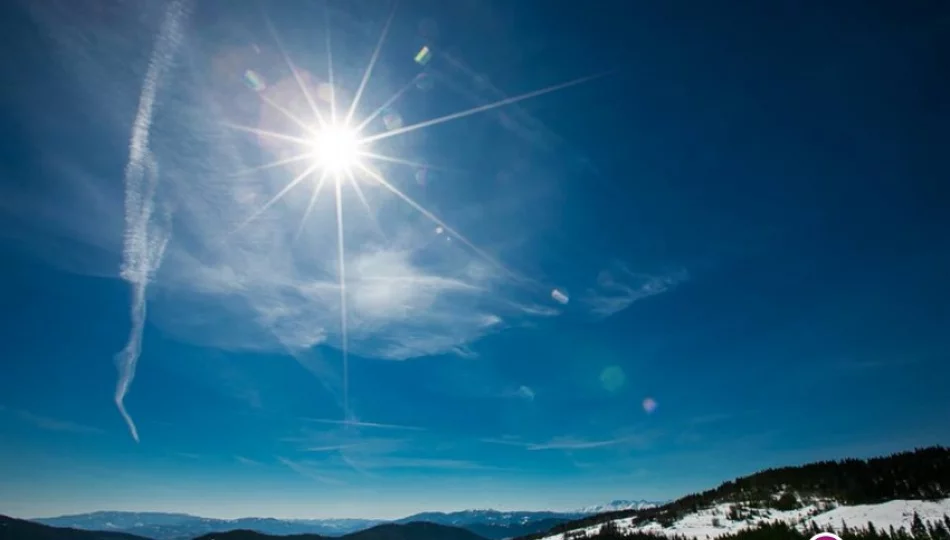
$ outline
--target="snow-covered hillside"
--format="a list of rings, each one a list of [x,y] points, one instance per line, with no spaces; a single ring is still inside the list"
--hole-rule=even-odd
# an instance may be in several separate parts
[[[676,535],[711,540],[728,533],[754,527],[761,523],[784,522],[804,530],[815,524],[823,531],[839,531],[845,523],[850,528],[866,528],[870,521],[877,529],[900,528],[910,529],[915,511],[924,522],[942,520],[944,515],[950,515],[950,498],[938,501],[895,500],[880,504],[847,506],[838,505],[831,501],[817,501],[795,510],[785,511],[751,508],[735,503],[724,503],[686,515],[669,526],[665,527],[655,521],[634,526],[635,517],[624,518],[612,521],[623,532],[643,531],[667,535]],[[545,537],[541,540],[580,540],[597,533],[604,524],[600,524]],[[730,514],[743,516],[737,520],[729,519]]]

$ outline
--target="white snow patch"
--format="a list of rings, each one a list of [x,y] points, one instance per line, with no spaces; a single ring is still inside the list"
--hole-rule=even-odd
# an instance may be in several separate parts
[[[886,529],[891,526],[898,530],[902,526],[909,531],[915,511],[924,522],[942,520],[945,513],[950,516],[950,498],[937,501],[905,500],[893,500],[882,504],[868,505],[842,506],[819,515],[808,521],[809,526],[813,520],[822,530],[840,529],[843,521],[851,528],[866,528],[869,521],[878,529]]]
[[[892,526],[896,529],[903,527],[909,531],[915,511],[924,522],[942,520],[945,513],[950,516],[950,498],[938,501],[898,500],[872,505],[838,506],[832,501],[818,501],[790,511],[751,508],[738,503],[724,503],[686,515],[666,528],[655,522],[650,522],[637,527],[633,526],[634,517],[612,520],[622,532],[650,532],[668,536],[677,535],[713,540],[724,535],[755,527],[762,523],[776,523],[783,522],[801,529],[810,527],[813,521],[822,531],[840,531],[843,522],[850,528],[866,528],[870,521],[878,529],[887,529]],[[599,524],[548,536],[541,540],[578,540],[595,535],[604,524]],[[746,519],[734,521],[727,518],[732,506],[738,507]]]

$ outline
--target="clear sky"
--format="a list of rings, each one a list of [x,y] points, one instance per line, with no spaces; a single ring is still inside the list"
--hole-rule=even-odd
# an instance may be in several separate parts
[[[208,516],[395,517],[419,511],[473,508],[568,509],[618,498],[670,499],[764,467],[950,443],[950,331],[947,56],[948,14],[946,2],[717,2],[403,0],[394,12],[385,0],[313,2],[23,2],[4,2],[0,149],[0,513],[29,517],[98,510],[184,511]],[[342,125],[358,95],[349,125],[363,124],[360,164],[330,170],[349,148],[311,147],[312,132],[324,124]],[[542,89],[551,91],[474,114],[444,117]]]

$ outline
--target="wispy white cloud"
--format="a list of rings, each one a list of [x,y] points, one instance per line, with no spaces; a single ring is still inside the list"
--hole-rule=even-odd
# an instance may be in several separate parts
[[[359,463],[362,467],[370,469],[428,469],[451,470],[501,470],[498,467],[469,460],[423,457],[378,456]]]
[[[514,394],[518,397],[523,399],[527,401],[533,401],[536,395],[535,391],[529,386],[522,385],[516,390]]]
[[[311,422],[344,426],[370,428],[417,431],[424,431],[425,428],[414,426],[391,424],[357,421],[359,420],[341,420],[327,419],[305,418],[304,420]]]
[[[502,436],[504,437],[494,438],[491,437],[478,439],[479,441],[484,443],[527,448],[533,444],[526,442],[515,436]]]
[[[80,62],[67,62],[75,72],[77,86],[113,110],[113,94],[139,97],[123,184],[93,174],[85,200],[113,201],[124,198],[124,235],[120,240],[100,231],[74,232],[122,257],[120,277],[131,285],[130,329],[125,347],[116,357],[119,375],[113,399],[135,440],[140,436],[125,403],[141,352],[145,320],[181,340],[225,349],[290,352],[334,394],[342,394],[341,369],[310,353],[319,346],[343,349],[344,326],[339,318],[345,301],[349,353],[394,361],[443,354],[473,357],[472,343],[488,335],[558,314],[548,287],[535,288],[531,276],[516,276],[497,262],[529,252],[526,240],[513,247],[499,247],[512,237],[527,239],[538,230],[524,210],[541,217],[537,197],[521,190],[481,190],[461,202],[441,199],[415,182],[412,168],[391,163],[375,170],[446,222],[438,225],[386,188],[361,178],[360,196],[347,182],[342,187],[346,282],[342,301],[336,237],[337,214],[330,188],[311,205],[316,178],[307,179],[241,228],[310,164],[305,161],[259,170],[266,163],[285,159],[301,150],[295,144],[226,129],[225,122],[246,124],[268,131],[298,134],[299,128],[261,100],[271,101],[300,118],[314,118],[295,77],[277,72],[260,93],[240,91],[242,68],[234,73],[212,73],[203,67],[220,64],[221,43],[204,43],[200,35],[188,34],[189,54],[183,62],[172,61],[183,38],[187,1],[170,2],[143,80],[116,82],[84,52]],[[87,51],[86,34],[57,32],[56,41],[62,51]],[[93,222],[59,204],[68,223]],[[504,204],[507,220],[486,218],[486,210]],[[447,225],[474,236],[471,244],[450,235]],[[74,155],[70,167],[88,172],[94,168]],[[315,75],[302,77],[312,95],[320,82]],[[95,41],[121,42],[120,36],[109,35]],[[247,400],[256,407],[260,399],[249,393]],[[204,50],[216,56],[202,59]]]
[[[243,465],[252,466],[258,466],[262,465],[260,462],[240,455],[235,455],[234,457],[235,461]]]
[[[485,443],[519,447],[530,451],[557,450],[571,451],[620,446],[631,446],[641,448],[648,446],[659,436],[657,432],[645,432],[632,434],[628,433],[605,439],[590,439],[572,436],[557,436],[543,442],[530,442],[522,440],[516,437],[488,438],[480,439]]]
[[[592,314],[598,317],[608,317],[626,309],[639,300],[667,292],[675,287],[680,283],[688,279],[688,273],[683,269],[663,274],[651,274],[634,272],[624,265],[616,264],[609,269],[602,271],[598,276],[596,286],[590,289],[584,300]]]
[[[336,485],[343,485],[345,482],[326,473],[310,462],[304,461],[296,461],[281,456],[277,456],[277,460],[284,465],[301,476],[322,483]]]
[[[547,442],[529,445],[525,448],[529,450],[575,450],[599,448],[621,444],[635,440],[635,437],[624,437],[602,440],[589,440],[572,437],[556,437]]]
[[[455,354],[460,357],[465,358],[472,359],[478,357],[478,353],[474,351],[470,348],[465,346],[459,346],[452,348],[451,352]]]
[[[320,468],[322,477],[332,471],[338,476],[346,473],[374,477],[383,471],[397,469],[482,470],[498,470],[496,466],[472,460],[465,456],[453,455],[449,452],[461,450],[458,441],[447,441],[435,434],[425,431],[403,434],[389,433],[388,429],[376,434],[365,434],[356,428],[365,426],[344,425],[339,428],[316,432],[305,426],[299,436],[284,440],[295,443],[296,451],[308,455],[308,460],[296,463]],[[374,427],[378,425],[366,424]]]
[[[141,351],[146,312],[146,293],[148,284],[159,267],[171,236],[171,213],[155,201],[159,177],[158,164],[149,146],[150,132],[159,85],[170,67],[182,36],[182,22],[187,13],[185,2],[177,1],[169,5],[153,50],[143,84],[129,145],[129,155],[125,173],[125,201],[126,225],[121,276],[130,283],[132,291],[130,331],[126,346],[115,356],[119,374],[114,397],[115,403],[134,440],[138,443],[139,437],[136,426],[126,409],[124,401],[135,375],[136,367]]]
[[[45,430],[58,432],[82,434],[98,434],[105,433],[103,429],[78,423],[72,421],[53,418],[35,414],[28,411],[17,409],[9,409],[0,405],[0,412],[4,412],[9,414],[21,421],[31,424],[36,427]]]
[[[337,452],[348,449],[357,447],[361,443],[352,443],[348,444],[338,444],[319,446],[313,446],[304,448],[303,451],[308,452],[315,452],[319,453],[324,452]]]

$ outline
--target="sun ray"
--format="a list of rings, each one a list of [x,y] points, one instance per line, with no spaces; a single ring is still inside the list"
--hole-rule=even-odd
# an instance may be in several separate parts
[[[294,237],[294,241],[296,241],[302,233],[307,220],[318,199],[327,177],[327,171],[325,169],[320,178],[311,195],[308,205],[299,225]]]
[[[341,323],[341,336],[342,344],[341,348],[343,359],[343,403],[344,421],[349,420],[349,401],[348,349],[347,306],[346,298],[345,255],[343,227],[343,212],[340,174],[336,173],[335,178],[335,184],[337,231],[338,256],[341,311],[340,319]]]
[[[364,193],[351,169],[347,169],[348,178],[368,216],[373,224],[374,228],[381,237],[386,238],[386,236],[375,215],[369,205]]]
[[[300,119],[295,115],[266,96],[259,94],[262,101],[273,108],[282,113],[285,117],[289,119],[300,127],[305,131],[311,134],[315,134],[316,130],[310,125]]]
[[[510,276],[518,281],[523,281],[525,279],[503,265],[456,230],[447,224],[414,200],[394,186],[381,175],[362,164],[357,164],[364,172],[373,178],[392,193],[428,218],[447,232],[462,242],[480,256],[494,266],[502,270]]]
[[[363,151],[360,156],[387,162],[405,165],[409,166],[431,168],[435,169],[438,167],[433,167],[425,163],[393,157],[373,152]]]
[[[577,85],[605,76],[609,71],[576,79],[544,88],[534,91],[473,108],[461,111],[386,132],[364,138],[361,142],[366,144],[409,132],[458,119],[529,99]]]
[[[333,70],[333,61],[331,41],[329,6],[329,0],[324,0],[325,43],[328,61],[328,77],[330,98],[331,118],[331,125],[337,125],[336,100],[336,91]]]
[[[307,177],[318,167],[314,164],[309,167],[289,183],[269,201],[231,232],[232,234],[237,232],[261,215],[268,209]]]
[[[305,97],[320,126],[325,127],[326,123],[318,107],[304,84],[296,67],[290,59],[283,44],[270,19],[265,12],[265,18],[270,32],[284,60],[292,74],[299,88]]]
[[[265,137],[292,142],[306,146],[312,146],[312,141],[303,138],[276,132],[264,130],[257,128],[245,126],[228,122],[221,122],[226,127],[235,130],[251,133]]]
[[[229,175],[231,177],[242,176],[273,168],[282,166],[312,158],[313,156],[311,152],[307,152],[284,159],[236,172]]]
[[[407,91],[412,87],[416,80],[416,77],[398,91],[371,114],[364,119],[355,129],[356,132],[361,132],[370,123]]]
[[[460,174],[467,174],[467,171],[460,169],[444,167],[405,159],[367,151],[363,151],[358,155],[371,159],[414,167],[429,169],[437,171],[448,172]]]
[[[395,14],[397,4],[395,1],[384,26],[379,39],[373,52],[362,79],[345,118],[343,125],[348,126],[359,104],[363,91],[371,76],[373,70]]]

